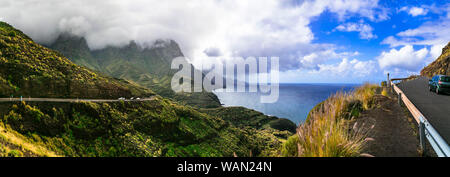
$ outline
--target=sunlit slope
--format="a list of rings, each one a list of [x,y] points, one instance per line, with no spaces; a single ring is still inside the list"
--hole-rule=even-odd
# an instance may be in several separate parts
[[[448,43],[447,46],[446,46],[443,48],[441,56],[440,56],[433,62],[427,66],[421,71],[421,75],[423,76],[432,77],[432,76],[440,74],[445,75],[450,75],[450,43]]]
[[[55,97],[108,98],[116,99],[120,96],[154,96],[152,100],[148,101],[96,103],[88,102],[59,103],[55,102],[26,102],[0,102],[0,156],[220,156],[272,156],[277,154],[281,146],[282,137],[288,137],[289,132],[255,126],[240,127],[218,116],[202,113],[191,107],[182,105],[158,95],[154,95],[150,90],[134,85],[125,81],[109,78],[73,63],[60,54],[35,43],[28,37],[18,30],[5,23],[0,23],[0,49],[1,53],[0,74],[1,79],[0,86],[2,96],[21,95],[25,97]]]
[[[35,43],[33,40],[18,30],[5,23],[0,22],[0,97],[16,96],[31,97],[53,97],[76,98],[111,98],[116,99],[123,96],[125,97],[136,96],[144,97],[153,95],[153,92],[147,89],[127,83],[127,82],[107,77],[80,66],[76,65],[59,53]]]

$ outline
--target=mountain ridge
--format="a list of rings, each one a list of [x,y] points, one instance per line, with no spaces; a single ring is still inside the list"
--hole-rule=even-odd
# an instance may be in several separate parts
[[[122,79],[116,79],[77,65],[58,52],[44,47],[36,43],[20,31],[5,23],[0,22],[0,96],[9,97],[11,93],[16,97],[20,95],[26,97],[80,97],[107,98],[116,99],[120,96],[154,96],[150,101],[98,103],[81,101],[68,103],[12,101],[13,102],[0,102],[0,156],[77,156],[85,157],[108,156],[144,156],[148,157],[161,156],[175,157],[184,156],[212,156],[216,157],[237,155],[242,156],[277,156],[284,137],[291,136],[291,132],[278,130],[270,127],[263,127],[267,117],[255,111],[245,109],[248,115],[253,114],[257,119],[250,122],[244,122],[244,126],[235,126],[231,121],[199,111],[190,106],[183,105],[155,94],[152,90]],[[271,116],[270,120],[277,119]]]
[[[442,53],[437,59],[421,70],[420,74],[423,76],[429,77],[430,78],[434,76],[435,75],[441,74],[444,75],[450,75],[450,42],[442,49]]]
[[[82,37],[72,36],[65,34],[61,34],[49,47],[60,52],[77,64],[85,66],[91,69],[96,70],[110,76],[123,79],[134,82],[142,86],[149,88],[158,94],[175,100],[184,104],[188,104],[192,106],[209,108],[220,107],[220,101],[215,94],[209,92],[189,93],[175,93],[170,87],[172,76],[178,71],[170,69],[172,59],[184,56],[180,48],[176,42],[172,40],[156,40],[152,45],[146,46],[139,45],[134,41],[130,41],[127,45],[119,47],[113,46],[108,46],[102,49],[94,50],[88,49],[86,40]],[[191,68],[198,72],[195,68],[191,64]],[[79,42],[83,42],[80,46]]]

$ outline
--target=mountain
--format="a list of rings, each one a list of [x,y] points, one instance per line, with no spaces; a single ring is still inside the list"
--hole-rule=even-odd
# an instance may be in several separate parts
[[[4,22],[0,22],[0,97],[18,96],[31,97],[94,98],[107,98],[116,99],[120,96],[137,96],[154,98],[149,101],[141,101],[127,102],[121,101],[104,103],[86,102],[49,102],[5,101],[0,101],[0,156],[153,156],[234,156],[276,156],[279,152],[282,141],[293,133],[265,126],[268,122],[263,115],[251,110],[240,113],[243,118],[255,117],[246,115],[257,115],[260,121],[251,121],[245,122],[245,126],[240,126],[232,120],[226,120],[219,116],[203,113],[190,106],[183,105],[160,96],[150,90],[124,80],[112,78],[75,64],[57,52],[35,43],[31,38]],[[73,54],[90,55],[93,53],[82,53],[76,49]],[[271,121],[277,118],[271,117]],[[110,53],[106,51],[103,55]]]
[[[135,85],[128,83],[127,81],[111,78],[82,67],[76,65],[59,53],[35,43],[29,37],[5,23],[0,23],[1,34],[0,39],[0,97],[20,96],[27,97],[82,98],[111,98],[116,99],[123,96],[128,97],[134,96],[139,97],[147,97],[155,94],[151,90]]]
[[[443,48],[442,52],[441,56],[440,56],[433,62],[427,66],[423,69],[422,68],[421,75],[424,76],[432,78],[434,75],[442,74],[443,75],[450,75],[450,42]]]
[[[192,106],[205,107],[218,107],[221,105],[219,100],[215,94],[206,92],[194,93],[176,93],[172,91],[170,83],[172,78],[176,71],[170,68],[172,59],[184,55],[176,42],[172,40],[157,40],[152,45],[145,47],[139,45],[132,41],[127,45],[122,47],[114,47],[110,46],[99,50],[90,50],[84,37],[79,37],[68,34],[62,34],[49,47],[62,53],[75,63],[103,73],[110,76],[131,81],[155,91],[159,95],[170,98],[182,103],[188,104]]]

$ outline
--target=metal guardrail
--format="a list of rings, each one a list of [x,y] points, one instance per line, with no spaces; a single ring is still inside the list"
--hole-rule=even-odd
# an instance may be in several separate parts
[[[391,79],[390,84],[391,88],[398,94],[399,99],[399,103],[401,103],[400,100],[402,100],[404,104],[412,114],[419,126],[420,141],[420,145],[424,153],[426,148],[425,139],[427,139],[436,153],[440,157],[450,157],[450,147],[447,143],[434,128],[423,115],[415,106],[397,86],[393,81],[403,80],[401,79]]]
[[[449,157],[450,155],[450,148],[448,144],[446,142],[425,118],[421,117],[419,127],[421,143],[421,147],[425,147],[425,137],[426,137],[436,153],[439,157]]]

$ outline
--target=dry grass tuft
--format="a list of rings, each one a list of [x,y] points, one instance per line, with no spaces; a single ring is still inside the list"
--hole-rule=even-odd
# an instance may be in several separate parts
[[[381,93],[382,95],[387,97],[388,96],[388,92],[386,88],[383,88],[383,89]]]
[[[0,139],[1,137],[3,142],[4,141],[12,144],[21,148],[21,150],[16,152],[22,153],[20,152],[23,151],[27,151],[37,156],[44,157],[60,157],[56,153],[50,150],[45,147],[38,145],[36,145],[28,141],[27,138],[11,129],[10,127],[4,127],[4,124],[0,123]]]
[[[361,151],[364,147],[369,130],[362,125],[354,124],[351,128],[350,121],[353,117],[347,111],[359,110],[351,103],[360,102],[359,106],[365,109],[369,109],[373,104],[373,97],[378,86],[367,83],[350,93],[339,92],[327,99],[319,108],[314,110],[310,113],[310,117],[309,121],[299,126],[297,130],[298,141],[297,146],[298,151],[295,155],[302,157],[354,157],[361,156]]]

